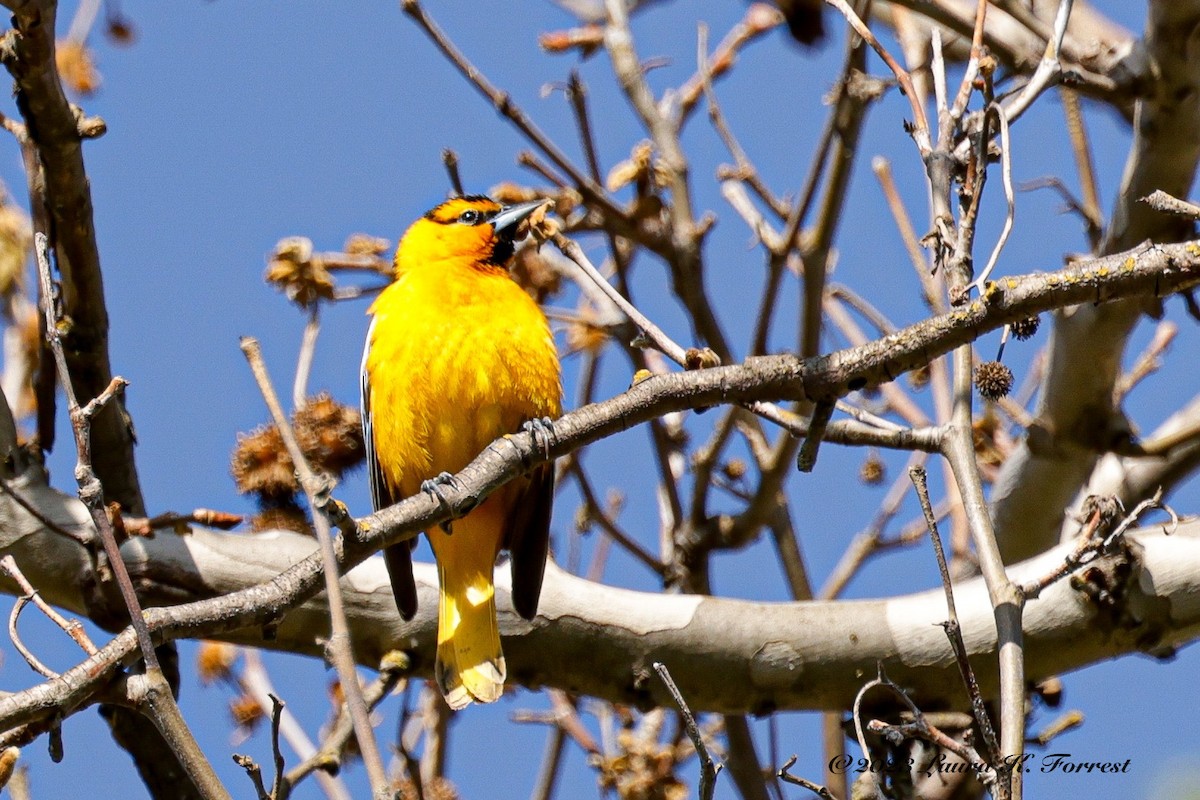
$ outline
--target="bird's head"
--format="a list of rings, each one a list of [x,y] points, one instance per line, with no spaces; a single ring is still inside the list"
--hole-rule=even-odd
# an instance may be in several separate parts
[[[520,223],[544,203],[540,201],[504,207],[486,196],[468,195],[453,198],[438,205],[410,226],[402,238],[396,252],[396,270],[398,274],[420,265],[456,260],[465,261],[481,266],[505,267],[514,254],[514,243]]]

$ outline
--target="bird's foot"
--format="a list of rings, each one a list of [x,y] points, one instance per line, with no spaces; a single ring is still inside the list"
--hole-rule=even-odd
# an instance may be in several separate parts
[[[445,511],[452,512],[452,508],[442,492],[440,487],[447,486],[454,488],[459,488],[459,482],[453,475],[447,472],[442,472],[434,478],[425,480],[421,484],[421,491],[430,495],[437,500],[439,504]],[[452,533],[452,523],[449,519],[440,523],[441,529],[448,534]]]
[[[521,431],[530,434],[536,447],[541,451],[546,459],[550,458],[552,444],[558,439],[553,424],[553,420],[547,416],[528,420],[521,427]]]

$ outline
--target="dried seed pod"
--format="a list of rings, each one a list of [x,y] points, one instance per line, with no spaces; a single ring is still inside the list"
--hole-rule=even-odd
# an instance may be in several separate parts
[[[882,460],[877,453],[871,452],[864,461],[860,467],[859,477],[866,485],[879,485],[885,479],[885,466]]]
[[[1011,369],[996,360],[980,363],[974,370],[974,383],[981,397],[990,401],[994,401],[1009,394],[1012,388],[1014,378]]]
[[[305,406],[295,413],[292,420],[298,444],[305,457],[316,470],[323,471],[339,477],[347,470],[360,464],[365,458],[365,449],[362,434],[360,413],[358,409],[338,403],[327,393],[321,393],[309,399]]]
[[[265,500],[291,498],[300,488],[295,473],[295,468],[288,454],[278,429],[273,425],[264,425],[246,434],[239,434],[237,444],[231,458],[231,473],[240,494],[257,494]]]
[[[303,237],[289,237],[281,240],[269,259],[264,279],[281,291],[292,301],[305,308],[310,307],[320,299],[333,299],[335,285],[333,278],[321,261],[314,258],[312,241]]]
[[[1024,341],[1030,339],[1037,333],[1040,323],[1040,318],[1037,315],[1011,323],[1010,328],[1012,334],[1016,339]]]
[[[305,510],[293,502],[265,508],[250,519],[250,529],[254,532],[281,530],[287,530],[307,536],[316,536]]]

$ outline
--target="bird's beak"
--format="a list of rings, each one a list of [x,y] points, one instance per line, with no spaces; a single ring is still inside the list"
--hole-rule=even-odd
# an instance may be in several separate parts
[[[512,206],[504,207],[491,221],[496,235],[512,238],[519,224],[527,218],[536,210],[549,202],[544,199]]]

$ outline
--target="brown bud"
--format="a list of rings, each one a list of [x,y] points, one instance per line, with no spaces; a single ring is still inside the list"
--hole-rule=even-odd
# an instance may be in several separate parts
[[[542,243],[550,240],[560,233],[562,226],[559,221],[548,216],[553,210],[554,204],[552,200],[543,198],[543,205],[535,209],[527,218],[523,224],[524,229],[539,248]]]
[[[362,233],[355,233],[348,237],[342,250],[348,254],[355,255],[380,256],[392,248],[389,240]]]
[[[743,459],[733,458],[721,466],[722,471],[730,480],[739,480],[744,477],[747,471],[747,464]]]
[[[490,188],[488,193],[491,198],[502,205],[513,205],[531,202],[540,198],[541,194],[537,190],[511,182],[503,182]]]
[[[859,475],[861,480],[868,485],[879,485],[884,480],[885,474],[885,465],[877,453],[870,453],[861,465]]]
[[[584,315],[568,324],[566,331],[566,340],[569,353],[586,352],[596,355],[608,343],[609,337],[607,330],[603,327],[592,322],[589,315]]]
[[[1057,708],[1061,703],[1064,691],[1062,680],[1056,676],[1052,676],[1034,685],[1034,690],[1046,704],[1049,708]]]
[[[988,410],[974,418],[972,425],[973,448],[980,463],[998,467],[1003,462],[1005,455],[997,445],[996,435],[999,429],[999,420],[996,414]]]
[[[589,56],[603,44],[603,27],[597,24],[591,24],[565,30],[551,31],[540,34],[538,38],[539,44],[544,51],[555,54],[564,53],[574,48],[578,48],[584,57]]]
[[[747,11],[743,21],[752,35],[757,35],[765,32],[779,25],[784,22],[784,17],[780,10],[771,4],[763,2],[754,2]]]
[[[99,89],[101,77],[95,66],[92,55],[85,43],[69,40],[59,41],[56,50],[56,62],[61,79],[72,91],[85,96],[93,94]]]
[[[196,665],[197,673],[202,684],[207,685],[211,684],[218,680],[227,679],[232,673],[232,669],[238,654],[238,649],[235,645],[208,640],[200,641],[196,659]]]
[[[235,723],[238,727],[252,729],[265,718],[266,712],[256,699],[249,695],[244,694],[230,701],[229,709]]]
[[[0,786],[7,785],[11,779],[20,755],[20,749],[14,746],[9,746],[0,751]]]
[[[606,179],[606,187],[611,191],[616,191],[628,184],[633,183],[645,184],[651,173],[653,148],[650,142],[642,141],[635,145],[628,160],[620,162],[611,169]]]
[[[688,348],[685,353],[685,365],[687,370],[707,369],[721,365],[720,359],[713,350],[707,347],[703,348]]]
[[[919,367],[915,368],[908,373],[908,380],[911,387],[915,390],[920,390],[925,388],[929,383],[931,375],[930,365],[926,364]]]
[[[118,12],[114,11],[110,5],[107,15],[105,32],[110,41],[119,46],[128,46],[135,43],[137,36],[137,31],[131,20]]]

